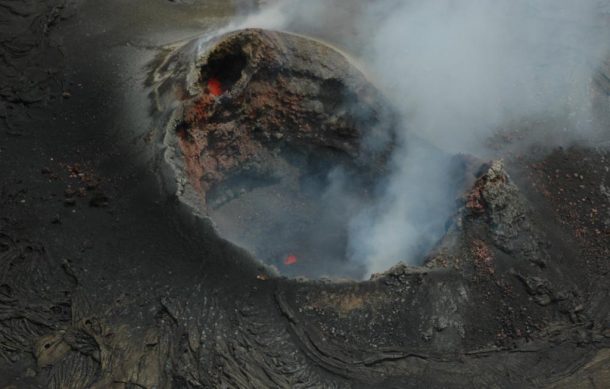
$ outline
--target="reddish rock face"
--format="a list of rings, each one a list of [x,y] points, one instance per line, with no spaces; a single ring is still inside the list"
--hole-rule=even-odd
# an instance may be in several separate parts
[[[383,169],[383,160],[390,147],[392,116],[386,107],[380,94],[350,62],[339,52],[319,42],[288,34],[256,30],[246,30],[222,36],[201,61],[194,94],[185,98],[183,118],[177,129],[179,148],[183,154],[188,177],[192,186],[200,193],[203,201],[207,204],[210,190],[233,175],[243,173],[254,178],[269,176],[286,176],[296,162],[289,160],[294,149],[306,154],[313,154],[349,167],[362,169],[364,174],[375,174],[375,170]]]

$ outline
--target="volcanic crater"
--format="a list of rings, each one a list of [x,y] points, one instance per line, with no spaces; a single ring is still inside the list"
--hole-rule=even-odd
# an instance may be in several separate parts
[[[460,156],[453,163],[464,172],[464,193],[442,239],[419,268],[399,265],[365,282],[324,282],[275,277],[240,249],[218,237],[191,210],[210,215],[220,197],[233,176],[257,154],[230,154],[235,162],[204,181],[201,157],[210,154],[207,132],[223,128],[277,163],[265,162],[278,171],[297,169],[301,178],[326,154],[334,157],[322,170],[354,175],[364,188],[384,175],[385,159],[392,146],[392,117],[369,83],[340,57],[316,68],[315,55],[337,56],[336,50],[295,36],[254,30],[231,33],[210,42],[196,39],[162,52],[151,74],[154,108],[152,117],[138,109],[142,134],[163,122],[163,155],[147,136],[121,148],[108,131],[129,132],[133,123],[116,120],[126,107],[121,97],[136,91],[137,101],[148,101],[140,77],[145,61],[126,68],[127,76],[117,80],[116,64],[141,52],[132,42],[149,40],[182,5],[164,1],[71,2],[34,0],[25,2],[4,1],[8,36],[0,69],[8,86],[0,94],[2,127],[0,134],[0,355],[0,387],[55,388],[452,388],[475,387],[520,388],[600,388],[610,383],[610,260],[610,159],[608,129],[610,62],[605,63],[594,81],[603,139],[595,144],[559,148],[545,144],[514,152],[504,149],[510,138],[495,141],[498,161],[486,163]],[[296,114],[301,110],[269,96],[282,83],[258,81],[275,107],[257,113],[259,120],[280,123],[255,134],[243,111],[250,103],[249,86],[255,85],[257,63],[277,64],[258,74],[280,79],[281,70],[306,79],[316,69],[313,85],[341,85],[364,103],[367,90],[372,92],[368,107],[376,107],[381,127],[357,125],[358,133],[338,148],[321,147],[340,137],[319,127],[286,126],[282,112]],[[237,67],[205,66],[209,55],[225,47]],[[199,7],[192,5],[182,23],[171,24],[185,36],[200,27],[192,16]],[[199,97],[209,96],[200,120],[191,115]],[[279,184],[261,185],[259,178],[239,199]],[[94,198],[91,177],[107,201],[90,203]],[[290,158],[289,149],[311,158],[299,165]],[[295,269],[303,258],[294,252],[285,258]],[[239,108],[225,110],[235,118],[221,126],[225,104]],[[243,36],[262,39],[250,47]],[[154,160],[139,161],[136,156],[153,154]],[[158,180],[155,172],[173,167]],[[192,208],[175,201],[174,193]],[[327,123],[324,114],[314,123]]]
[[[349,217],[374,201],[376,187],[386,174],[394,142],[395,115],[384,97],[343,53],[318,41],[286,33],[249,29],[227,34],[208,44],[184,80],[181,104],[169,128],[172,159],[178,175],[185,178],[189,202],[209,216],[222,236],[247,248],[258,258],[287,275],[363,277],[364,265],[348,261],[346,252]]]

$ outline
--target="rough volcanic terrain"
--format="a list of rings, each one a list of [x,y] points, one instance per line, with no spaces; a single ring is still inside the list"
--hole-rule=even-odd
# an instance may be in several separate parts
[[[253,112],[237,113],[232,127],[223,127],[225,111],[194,100],[191,107],[205,116],[179,115],[163,99],[151,113],[150,99],[155,93],[150,75],[175,41],[187,43],[204,28],[217,26],[234,12],[224,1],[74,1],[0,1],[2,55],[0,101],[0,388],[157,388],[378,387],[383,388],[456,387],[604,388],[610,384],[610,319],[608,259],[610,247],[610,132],[602,120],[598,144],[575,144],[561,148],[535,144],[520,154],[504,148],[488,160],[456,156],[464,177],[447,232],[418,268],[400,264],[363,282],[280,278],[245,250],[220,237],[202,213],[193,213],[193,197],[184,196],[187,185],[207,191],[236,164],[229,161],[206,179],[207,160],[188,166],[185,180],[167,165],[167,130],[158,123],[189,121],[189,130],[200,129],[203,118],[214,118],[220,142],[245,136],[258,140],[257,153],[268,155],[267,146],[284,140],[296,149],[332,143],[334,149],[353,158],[357,152],[354,126],[331,127],[329,134],[306,130],[277,137],[276,124],[313,110],[298,99],[293,106],[277,106],[258,118],[269,134],[238,125]],[[222,100],[233,80],[218,77],[207,67],[196,79],[214,100]],[[195,133],[175,132],[183,153],[197,153],[209,145]],[[600,112],[609,110],[608,68],[601,69],[597,82]],[[253,98],[290,87],[289,80],[278,77],[278,84],[258,83],[253,76]],[[249,149],[237,149],[241,164],[252,156]],[[323,108],[315,127],[332,117]],[[188,89],[173,98],[191,103]]]

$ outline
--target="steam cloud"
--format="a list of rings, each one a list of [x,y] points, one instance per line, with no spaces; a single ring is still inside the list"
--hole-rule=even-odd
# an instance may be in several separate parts
[[[239,27],[257,27],[284,30],[319,37],[345,49],[368,67],[372,77],[403,116],[398,136],[399,147],[393,156],[391,179],[385,183],[377,203],[365,209],[350,221],[349,255],[351,260],[365,263],[369,273],[386,270],[397,262],[418,263],[422,251],[430,247],[443,233],[444,225],[452,209],[450,162],[438,153],[430,153],[425,141],[447,152],[463,152],[486,155],[485,142],[501,128],[529,118],[559,118],[557,132],[546,133],[546,137],[568,132],[576,137],[584,138],[592,131],[591,94],[591,79],[608,50],[610,7],[605,0],[459,0],[414,1],[384,0],[373,2],[350,0],[282,0],[273,2],[239,23]]]

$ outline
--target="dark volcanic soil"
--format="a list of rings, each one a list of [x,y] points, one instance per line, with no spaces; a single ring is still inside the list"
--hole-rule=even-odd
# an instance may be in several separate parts
[[[505,162],[466,163],[471,179],[447,234],[421,268],[398,266],[366,282],[299,281],[273,277],[244,251],[219,238],[209,227],[165,190],[156,140],[160,135],[149,114],[146,66],[165,44],[194,36],[231,13],[224,2],[140,0],[134,1],[0,1],[2,57],[0,99],[0,388],[39,388],[396,387],[512,387],[601,388],[610,385],[610,349],[608,259],[610,247],[610,154],[605,147],[574,146],[558,149],[532,148],[527,154],[497,153]],[[610,139],[604,126],[602,143]]]

